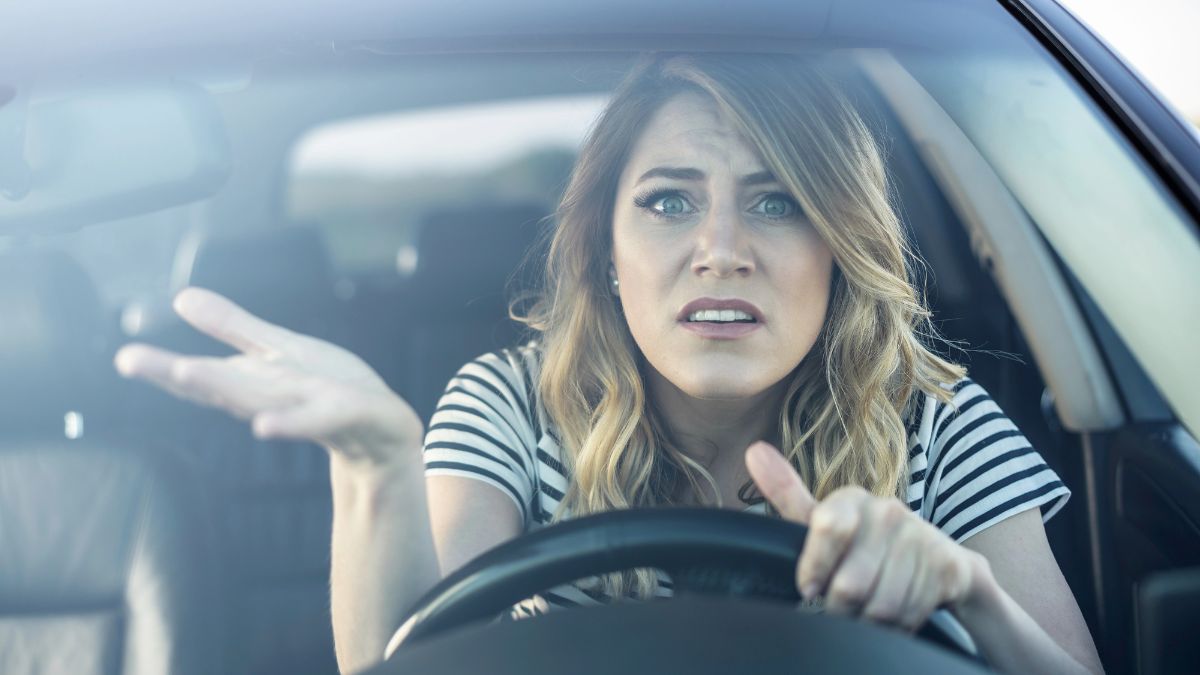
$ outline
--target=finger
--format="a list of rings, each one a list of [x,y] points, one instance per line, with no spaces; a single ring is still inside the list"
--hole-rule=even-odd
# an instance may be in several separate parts
[[[903,620],[907,606],[910,593],[914,586],[917,560],[916,546],[911,545],[905,540],[901,539],[894,542],[889,550],[888,559],[881,572],[871,596],[863,608],[861,614],[864,618],[877,622],[904,626]]]
[[[240,418],[248,418],[260,411],[298,403],[304,396],[303,377],[279,367],[259,361],[247,361],[245,356],[239,359],[190,358],[177,362],[172,374],[177,387],[184,388],[216,407],[222,408]]]
[[[914,629],[920,627],[934,611],[942,607],[952,607],[955,603],[955,599],[964,597],[970,584],[972,572],[971,556],[979,555],[962,548],[939,531],[933,530],[937,535],[935,541],[923,545],[917,573],[919,596],[914,608],[908,622]]]
[[[802,523],[808,523],[815,501],[799,475],[783,456],[771,444],[760,441],[750,445],[746,451],[745,462],[751,477],[764,496],[779,512],[785,518]]]
[[[123,348],[116,356],[117,370],[126,376],[143,379],[181,398],[205,405],[224,409],[237,416],[245,418],[261,410],[293,404],[305,395],[307,385],[304,379],[280,367],[239,357],[232,359],[183,356],[146,345],[134,344]]]
[[[178,293],[173,304],[175,311],[186,321],[198,330],[232,346],[245,353],[264,354],[286,351],[297,339],[297,335],[291,331],[266,321],[252,314],[225,297],[206,289],[191,286]]]
[[[826,609],[833,613],[857,616],[874,592],[889,550],[890,534],[887,530],[889,523],[872,512],[877,510],[869,504],[865,510],[867,514],[843,557],[833,572],[826,596]]]
[[[932,569],[931,561],[933,557],[928,551],[921,548],[914,548],[915,569],[913,581],[898,621],[899,625],[911,632],[917,631],[937,608],[941,601],[936,574]]]
[[[844,489],[836,492],[827,499],[814,507],[804,548],[801,553],[797,570],[797,584],[802,594],[806,597],[822,594],[828,586],[831,576],[855,539],[861,522],[860,510],[866,495],[865,491]]]
[[[155,347],[139,343],[133,343],[120,348],[114,358],[114,367],[123,377],[157,380],[164,379],[169,372],[171,363],[181,355]]]
[[[207,400],[199,400],[196,393],[180,386],[176,378],[177,364],[187,358],[179,354],[144,344],[134,343],[121,348],[115,356],[114,363],[117,370],[123,377],[141,379],[167,391],[176,397],[201,403],[207,404]]]

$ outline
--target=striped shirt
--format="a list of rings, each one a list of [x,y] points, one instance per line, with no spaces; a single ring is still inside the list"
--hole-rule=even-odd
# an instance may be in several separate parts
[[[911,509],[959,542],[1007,518],[1037,506],[1046,521],[1064,505],[1071,492],[980,385],[966,377],[953,385],[953,401],[950,407],[929,394],[907,422],[910,480],[906,499]],[[540,353],[536,341],[523,346],[486,354],[464,365],[450,381],[437,406],[424,441],[425,474],[469,477],[492,485],[512,499],[528,532],[550,523],[569,485],[557,437],[537,396],[536,384]],[[521,615],[549,607],[596,604],[606,598],[584,581],[551,589],[515,608]],[[659,596],[670,596],[670,580],[662,579]],[[766,512],[760,503],[745,510]]]

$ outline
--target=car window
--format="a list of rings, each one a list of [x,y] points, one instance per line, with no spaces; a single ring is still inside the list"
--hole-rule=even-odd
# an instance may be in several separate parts
[[[286,182],[286,221],[315,225],[326,237],[335,266],[343,273],[411,274],[418,261],[417,239],[423,219],[436,210],[499,203],[532,203],[549,215],[558,199],[583,136],[605,102],[604,96],[585,95],[475,104],[405,111],[339,121],[315,128],[299,139],[292,152]]]
[[[1016,36],[1004,50],[975,52],[950,59],[899,51],[898,60],[961,129],[1095,303],[1175,411],[1192,430],[1200,429],[1200,392],[1194,385],[1193,374],[1200,371],[1200,354],[1192,346],[1200,325],[1200,242],[1196,223],[1191,220],[1124,136],[1060,67],[1023,36]]]

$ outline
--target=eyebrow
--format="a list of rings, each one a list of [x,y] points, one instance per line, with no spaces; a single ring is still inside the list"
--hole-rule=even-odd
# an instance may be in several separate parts
[[[705,179],[706,175],[703,171],[694,168],[676,167],[656,167],[649,170],[640,176],[634,185],[639,184],[651,178],[657,177],[687,181],[700,181]],[[760,171],[742,177],[739,182],[745,186],[751,186],[778,182],[774,174],[768,171]]]

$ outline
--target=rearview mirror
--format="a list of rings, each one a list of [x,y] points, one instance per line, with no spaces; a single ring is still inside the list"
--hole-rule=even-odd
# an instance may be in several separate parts
[[[222,120],[210,93],[197,85],[181,82],[126,84],[51,92],[0,85],[0,234],[33,233],[71,230],[85,225],[152,212],[212,196],[230,174],[231,158]]]

